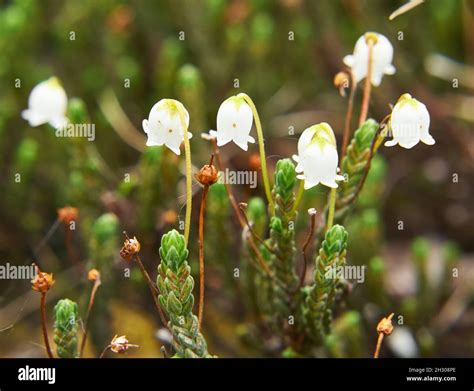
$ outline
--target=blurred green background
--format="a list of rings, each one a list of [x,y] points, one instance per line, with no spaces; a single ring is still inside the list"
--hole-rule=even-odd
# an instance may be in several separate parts
[[[369,356],[375,336],[375,318],[392,310],[383,297],[385,293],[414,318],[409,323],[421,356],[468,356],[474,354],[472,295],[474,132],[474,3],[466,0],[430,0],[390,22],[387,16],[405,2],[366,0],[278,0],[43,1],[0,1],[0,262],[26,265],[35,260],[44,270],[54,272],[58,281],[50,296],[52,306],[61,296],[78,300],[83,315],[91,284],[72,267],[66,237],[60,226],[54,229],[58,209],[69,204],[79,209],[78,230],[72,238],[73,257],[83,264],[105,268],[105,279],[110,282],[98,293],[107,299],[107,324],[99,322],[91,332],[95,339],[87,349],[90,355],[116,332],[143,346],[129,356],[160,356],[157,323],[149,293],[135,267],[129,280],[123,276],[127,264],[118,258],[123,228],[140,239],[146,266],[155,277],[160,235],[184,217],[184,185],[180,160],[167,151],[152,147],[145,151],[141,123],[154,103],[165,96],[182,101],[189,111],[194,165],[198,168],[207,162],[212,148],[199,134],[215,127],[215,116],[222,100],[242,90],[253,98],[262,117],[270,170],[278,159],[295,153],[298,134],[309,125],[324,121],[330,123],[340,141],[347,102],[333,85],[333,76],[343,68],[342,57],[351,52],[358,37],[371,29],[387,36],[394,46],[395,76],[385,76],[381,87],[374,88],[368,116],[381,120],[402,93],[408,92],[427,105],[431,115],[431,133],[438,143],[433,147],[420,145],[411,150],[381,148],[382,157],[374,166],[369,189],[348,229],[353,242],[348,263],[369,263],[375,274],[384,269],[383,294],[369,284],[355,293],[348,315],[340,321],[342,330],[357,319],[365,337],[353,337],[363,346],[349,350],[329,341],[329,356]],[[214,353],[226,356],[266,355],[245,340],[249,332],[241,322],[244,307],[231,275],[241,237],[228,212],[228,221],[209,222],[209,304],[206,308],[205,334]],[[41,356],[38,299],[26,281],[0,281],[0,356]],[[92,143],[79,139],[56,138],[51,127],[31,128],[20,116],[33,86],[53,75],[59,76],[70,100],[69,118],[96,124],[96,140]],[[411,301],[417,286],[410,261],[425,257],[435,265],[457,258],[461,272],[454,291],[449,289],[431,310],[418,306],[430,316],[426,320]],[[247,154],[230,145],[224,149],[225,160],[235,169],[255,169],[256,145]],[[255,190],[242,187],[236,189],[240,202],[264,193],[261,185]],[[319,189],[306,197],[307,207],[317,204]],[[194,271],[197,248],[191,248]],[[356,115],[360,104],[360,86],[356,99]],[[22,182],[14,182],[15,173],[22,173]],[[192,236],[198,231],[195,218]],[[216,203],[222,198],[216,189]]]

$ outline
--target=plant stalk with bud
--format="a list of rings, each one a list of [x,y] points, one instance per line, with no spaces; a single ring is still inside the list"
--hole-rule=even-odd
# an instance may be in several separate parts
[[[199,327],[201,327],[203,316],[204,306],[205,284],[204,250],[204,216],[208,191],[210,186],[217,182],[218,178],[218,172],[213,164],[214,156],[212,154],[209,164],[203,166],[195,176],[199,183],[204,186],[202,196],[199,217],[199,270],[200,279],[199,296],[198,317]]]
[[[43,337],[47,353],[49,358],[54,358],[50,345],[48,336],[46,318],[46,294],[51,288],[55,281],[52,274],[46,273],[41,271],[37,265],[36,267],[37,274],[34,279],[31,281],[32,285],[32,289],[40,293],[41,294],[40,305],[43,336]]]

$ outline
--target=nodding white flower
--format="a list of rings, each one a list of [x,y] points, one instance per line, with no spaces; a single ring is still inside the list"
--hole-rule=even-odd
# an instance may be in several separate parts
[[[297,162],[296,173],[303,173],[297,176],[298,179],[304,180],[304,188],[308,189],[317,185],[320,183],[331,188],[338,188],[336,180],[344,180],[343,176],[337,174],[338,168],[338,155],[334,133],[330,125],[325,122],[312,126],[303,131],[298,142],[298,155],[294,155],[293,159]]]
[[[237,96],[232,96],[224,101],[220,106],[217,115],[217,131],[211,131],[210,134],[216,136],[218,146],[222,146],[232,141],[246,152],[248,149],[248,143],[255,143],[255,139],[251,136],[249,134],[251,130],[253,121],[253,114],[250,107],[243,97]]]
[[[416,145],[420,141],[428,145],[436,144],[434,138],[429,134],[430,116],[426,106],[410,95],[406,93],[399,98],[391,113],[389,125],[393,139],[386,142],[385,146],[393,146],[398,144],[403,147],[409,149]]]
[[[144,119],[142,123],[143,129],[148,136],[146,146],[160,146],[164,145],[171,149],[175,154],[180,155],[180,146],[184,139],[185,132],[189,125],[189,114],[182,103],[173,99],[162,99],[154,105],[150,111],[148,119]],[[180,111],[184,112],[185,127],[183,127],[181,120]],[[192,134],[188,131],[188,137],[191,138]]]
[[[372,85],[379,86],[384,74],[393,75],[396,71],[395,67],[391,64],[393,57],[393,47],[388,39],[384,35],[373,32],[368,32],[361,36],[357,41],[354,50],[353,55],[348,55],[344,57],[343,62],[351,69],[357,83],[367,77],[368,69],[368,65],[369,49],[368,44],[369,40],[373,40],[371,81]]]
[[[58,78],[52,77],[35,86],[29,95],[28,104],[28,109],[22,111],[21,116],[29,122],[30,126],[36,127],[48,123],[56,129],[64,127],[67,123],[66,113],[67,109],[67,96]]]

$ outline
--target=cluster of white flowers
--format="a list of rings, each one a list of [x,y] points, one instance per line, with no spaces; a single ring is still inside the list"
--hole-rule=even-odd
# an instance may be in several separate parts
[[[183,105],[178,101],[170,99],[162,99],[152,107],[148,119],[143,120],[143,128],[148,137],[146,146],[160,145],[164,145],[171,149],[175,154],[180,154],[180,146],[184,139],[184,133],[187,129],[189,125],[189,114]],[[252,128],[253,120],[253,114],[251,109],[243,97],[237,96],[232,96],[224,101],[219,108],[217,115],[217,131],[211,130],[208,134],[217,140],[217,145],[222,146],[232,141],[241,148],[246,151],[248,150],[248,143],[255,143],[255,139],[249,135]],[[184,114],[185,118],[185,128],[181,120],[180,112]],[[193,135],[188,132],[189,138]]]
[[[338,187],[336,182],[345,178],[338,174],[338,156],[335,136],[331,126],[326,123],[321,123],[305,129],[298,140],[298,154],[293,156],[297,164],[298,178],[304,180],[305,190],[320,184],[333,188]],[[146,146],[165,146],[180,156],[180,147],[187,131],[189,139],[193,136],[188,130],[190,118],[188,112],[182,103],[173,99],[162,99],[151,108],[148,118],[143,120],[142,126],[147,136]],[[436,142],[429,132],[430,116],[425,105],[407,94],[403,94],[394,107],[388,123],[393,139],[385,143],[386,146],[400,145],[405,148],[411,148],[421,141],[430,146]],[[356,82],[360,81],[368,76],[369,47],[372,46],[371,67],[371,84],[379,86],[385,74],[392,75],[396,71],[392,64],[393,56],[393,47],[387,38],[380,33],[369,32],[357,39],[353,54],[344,57],[344,63],[349,66]],[[208,136],[216,139],[218,147],[232,142],[247,152],[249,143],[255,143],[255,139],[250,134],[254,120],[252,109],[242,95],[236,95],[225,100],[220,106],[217,113],[217,130],[211,130]],[[47,123],[58,129],[67,123],[67,96],[59,81],[55,76],[35,86],[29,97],[27,110],[22,111],[22,116],[32,126],[38,126]]]

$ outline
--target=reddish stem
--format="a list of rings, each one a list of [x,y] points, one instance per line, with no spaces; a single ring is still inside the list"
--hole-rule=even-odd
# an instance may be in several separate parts
[[[48,334],[47,330],[46,321],[46,303],[45,301],[46,293],[41,293],[41,303],[40,301],[41,312],[42,326],[43,336],[46,348],[47,353],[49,358],[54,358],[49,342]]]

